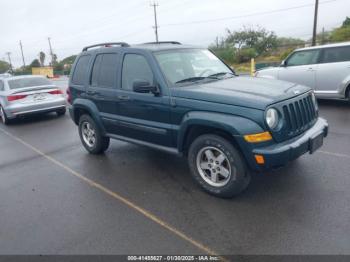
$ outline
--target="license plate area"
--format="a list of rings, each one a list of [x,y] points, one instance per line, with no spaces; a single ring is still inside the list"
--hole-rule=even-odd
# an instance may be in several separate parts
[[[40,94],[36,94],[32,95],[32,99],[35,101],[42,101],[47,99],[47,94],[43,93],[38,93]]]
[[[310,139],[309,144],[309,148],[310,154],[314,153],[317,150],[323,145],[324,134],[322,133],[321,133],[316,136]]]

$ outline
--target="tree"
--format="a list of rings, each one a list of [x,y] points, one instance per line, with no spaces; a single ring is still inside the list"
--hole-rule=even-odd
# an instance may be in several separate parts
[[[40,67],[41,65],[41,64],[38,59],[34,59],[29,66],[30,68],[35,67]]]
[[[0,60],[0,73],[4,73],[8,71],[9,69],[10,71],[10,64],[8,62]]]
[[[252,27],[248,27],[244,26],[241,30],[237,31],[230,31],[228,28],[227,31],[228,35],[225,42],[231,45],[237,47],[238,51],[244,48],[255,49],[257,54],[260,55],[269,52],[277,47],[277,37],[274,32],[259,27],[256,29]]]
[[[44,52],[42,50],[39,54],[40,65],[43,66],[44,66],[44,64],[46,56]]]
[[[346,17],[346,18],[342,25],[343,28],[346,27],[350,26],[350,18],[348,17]]]

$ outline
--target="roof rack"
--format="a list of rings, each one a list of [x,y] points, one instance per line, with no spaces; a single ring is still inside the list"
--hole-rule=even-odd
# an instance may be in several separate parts
[[[122,47],[129,47],[129,44],[128,44],[124,42],[110,42],[108,43],[102,43],[89,46],[83,48],[82,52],[86,51],[91,48],[98,47],[108,47],[118,45]]]
[[[150,44],[170,44],[181,45],[181,43],[176,41],[161,41],[157,42],[151,42],[143,43],[147,45]]]

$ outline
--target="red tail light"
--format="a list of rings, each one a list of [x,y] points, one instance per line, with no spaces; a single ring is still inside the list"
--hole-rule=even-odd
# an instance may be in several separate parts
[[[47,93],[49,93],[55,95],[63,94],[64,93],[60,90],[54,90]]]
[[[11,95],[7,97],[7,99],[9,102],[22,99],[26,97],[28,95]]]
[[[70,88],[69,86],[66,91],[67,95],[67,102],[70,104],[72,104],[72,100]]]

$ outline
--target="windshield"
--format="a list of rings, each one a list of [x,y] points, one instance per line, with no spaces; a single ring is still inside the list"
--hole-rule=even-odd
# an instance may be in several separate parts
[[[52,85],[52,83],[48,80],[44,78],[40,77],[31,77],[29,78],[24,78],[9,80],[8,83],[10,89],[17,89],[31,87],[39,86]]]
[[[206,79],[212,80],[216,79],[220,79],[219,76],[223,76],[228,75],[232,76],[233,72],[219,59],[212,53],[208,50],[204,49],[185,49],[181,50],[162,51],[154,54],[160,66],[168,81],[172,84],[177,84],[187,82],[191,82],[198,81]]]

